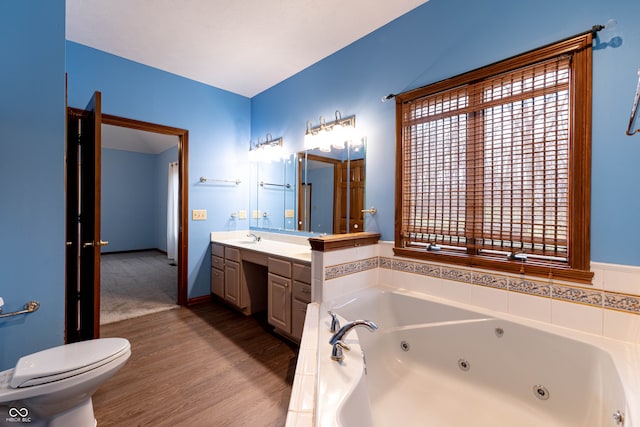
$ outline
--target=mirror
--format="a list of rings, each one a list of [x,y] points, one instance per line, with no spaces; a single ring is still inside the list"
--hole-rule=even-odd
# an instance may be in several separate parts
[[[364,151],[361,146],[348,149],[336,149],[326,152],[315,150],[299,153],[298,194],[298,230],[315,233],[338,234],[364,231],[364,218],[363,214],[365,190]]]
[[[252,164],[250,176],[251,185],[249,221],[250,228],[310,234],[338,234],[364,231],[365,187],[365,142],[361,145],[344,148],[332,147],[330,151],[310,150],[291,155],[284,160],[268,162],[256,162]]]
[[[268,162],[255,162],[252,166],[250,176],[251,187],[250,202],[250,228],[293,231],[297,230],[295,205],[296,201],[296,154],[284,159]]]

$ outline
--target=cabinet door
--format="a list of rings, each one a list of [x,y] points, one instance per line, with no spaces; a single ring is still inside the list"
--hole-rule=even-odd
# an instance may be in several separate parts
[[[224,271],[216,268],[212,268],[211,285],[211,292],[219,297],[224,298]]]
[[[291,333],[291,279],[269,273],[268,276],[268,320],[270,324],[288,333]]]
[[[225,261],[224,280],[224,299],[240,308],[241,303],[240,282],[240,274],[239,263],[237,262],[227,260]]]
[[[307,304],[303,302],[294,299],[292,302],[292,328],[291,335],[299,341],[301,340],[304,326],[305,316],[306,316]]]

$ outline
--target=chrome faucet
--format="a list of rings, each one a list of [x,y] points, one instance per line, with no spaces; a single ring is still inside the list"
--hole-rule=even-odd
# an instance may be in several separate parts
[[[255,242],[259,242],[261,241],[261,237],[253,233],[249,233],[246,237],[253,237],[253,241]]]
[[[329,341],[332,346],[331,359],[339,362],[343,360],[343,350],[350,350],[349,346],[342,341],[350,331],[356,327],[362,326],[366,328],[371,332],[379,328],[374,322],[367,320],[356,320],[346,324],[335,333]]]
[[[330,332],[332,333],[336,333],[341,326],[336,314],[329,310],[328,313],[331,317],[332,318],[330,328]]]

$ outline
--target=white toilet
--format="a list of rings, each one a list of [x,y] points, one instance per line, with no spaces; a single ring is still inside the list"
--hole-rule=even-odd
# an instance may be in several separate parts
[[[93,411],[92,396],[99,386],[116,373],[126,362],[131,355],[130,341],[122,338],[102,338],[59,346],[25,356],[19,359],[15,368],[0,372],[0,423],[5,422],[23,426],[26,421],[31,426],[64,427],[94,427],[96,423]]]

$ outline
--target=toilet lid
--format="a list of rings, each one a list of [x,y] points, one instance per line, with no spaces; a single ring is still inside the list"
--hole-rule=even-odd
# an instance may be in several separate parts
[[[63,345],[38,352],[20,358],[14,370],[10,386],[16,388],[38,385],[70,377],[99,367],[119,357],[130,349],[130,343],[124,338],[102,338]]]

